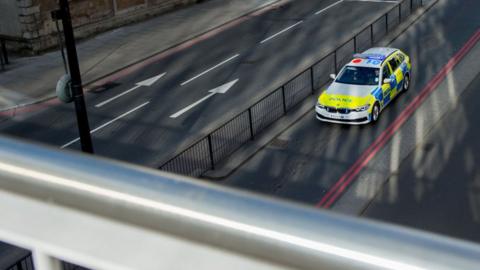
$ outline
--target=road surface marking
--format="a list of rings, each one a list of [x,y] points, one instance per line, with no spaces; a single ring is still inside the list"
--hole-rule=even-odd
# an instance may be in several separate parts
[[[239,54],[237,54],[225,60],[209,69],[201,73],[186,81],[181,83],[181,86],[183,86],[200,77],[213,70],[230,61],[241,55]]]
[[[92,134],[97,131],[109,125],[126,116],[134,112],[150,103],[150,101],[149,101],[142,104],[123,114],[119,116],[114,119],[109,121],[98,127],[90,131],[90,134]],[[80,140],[80,138],[77,138],[69,142],[62,146],[61,147],[62,149],[71,145],[76,142]]]
[[[367,2],[384,3],[394,3],[398,4],[399,2],[400,1],[390,0],[347,0],[345,1],[352,2]]]
[[[170,118],[174,119],[177,118],[186,112],[190,110],[206,100],[217,94],[225,94],[233,85],[237,83],[239,79],[237,79],[230,82],[208,91],[211,93],[201,99],[170,116]]]
[[[390,140],[403,125],[410,118],[429,96],[444,80],[445,78],[453,69],[480,40],[480,28],[447,63],[442,68],[427,84],[419,93],[411,103],[407,105],[400,115],[379,135],[376,139],[360,156],[356,161],[340,178],[328,191],[317,204],[316,207],[330,208],[338,197],[346,191],[348,186],[352,183],[363,169]]]
[[[324,12],[325,11],[339,4],[345,0],[340,0],[330,5],[323,9],[316,12],[315,15],[317,15]]]
[[[127,94],[143,86],[147,86],[148,87],[152,85],[166,74],[167,73],[163,73],[159,75],[158,75],[143,81],[136,83],[136,86],[126,91],[100,103],[96,105],[94,106],[98,108],[99,108],[114,100]]]
[[[291,0],[283,0],[279,2],[269,2],[262,4],[260,9],[250,14],[250,16],[244,16],[213,29],[199,36],[184,42],[179,45],[161,52],[151,57],[125,68],[117,71],[114,73],[108,76],[93,82],[84,88],[90,90],[103,85],[109,82],[117,80],[126,76],[143,68],[184,50],[190,48],[199,43],[213,37],[247,21],[254,17],[259,16],[279,7],[290,1]]]
[[[276,37],[289,30],[302,23],[303,23],[303,20],[302,20],[298,22],[293,25],[290,26],[271,36],[267,38],[260,42],[260,44],[262,44]]]

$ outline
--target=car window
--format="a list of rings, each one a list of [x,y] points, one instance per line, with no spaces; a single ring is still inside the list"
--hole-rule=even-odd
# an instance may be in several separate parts
[[[402,53],[398,53],[396,56],[396,57],[398,60],[400,64],[404,62],[405,58],[405,57]]]
[[[397,59],[395,58],[397,57],[393,57],[387,62],[389,63],[391,68],[393,72],[399,67],[399,63]]]
[[[379,81],[379,68],[362,67],[350,66],[346,66],[337,77],[336,82],[340,83],[360,85],[377,85]]]
[[[391,75],[390,69],[389,68],[387,64],[386,63],[383,67],[383,69],[382,80],[383,80],[390,77]]]

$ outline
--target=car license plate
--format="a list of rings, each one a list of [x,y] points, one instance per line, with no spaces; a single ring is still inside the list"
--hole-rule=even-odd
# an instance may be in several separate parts
[[[345,119],[345,116],[337,114],[331,114],[330,113],[329,118],[336,119]]]

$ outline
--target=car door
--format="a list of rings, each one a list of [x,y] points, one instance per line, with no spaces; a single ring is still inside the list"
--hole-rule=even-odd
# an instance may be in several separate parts
[[[404,76],[402,71],[400,68],[400,64],[401,64],[398,58],[394,55],[387,61],[390,66],[392,73],[390,77],[391,81],[390,83],[391,91],[391,99],[393,99],[401,90],[401,88],[403,84],[403,80]]]
[[[382,108],[386,106],[391,100],[391,89],[392,91],[391,83],[383,83],[384,79],[388,79],[392,77],[392,73],[387,60],[383,65],[382,68],[382,76],[381,81],[382,85],[381,85],[383,96],[381,101],[382,107]]]
[[[409,66],[406,61],[405,56],[403,53],[399,52],[395,56],[399,64],[399,68],[398,72],[400,72],[400,74],[399,74],[402,78],[401,77],[401,82],[398,87],[400,92],[403,88],[403,86],[405,79],[405,77],[409,70]]]

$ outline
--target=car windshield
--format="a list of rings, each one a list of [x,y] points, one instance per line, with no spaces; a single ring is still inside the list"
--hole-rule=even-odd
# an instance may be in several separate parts
[[[335,82],[347,84],[364,85],[377,85],[379,81],[379,68],[360,67],[350,66],[346,66],[342,71],[337,78]]]

